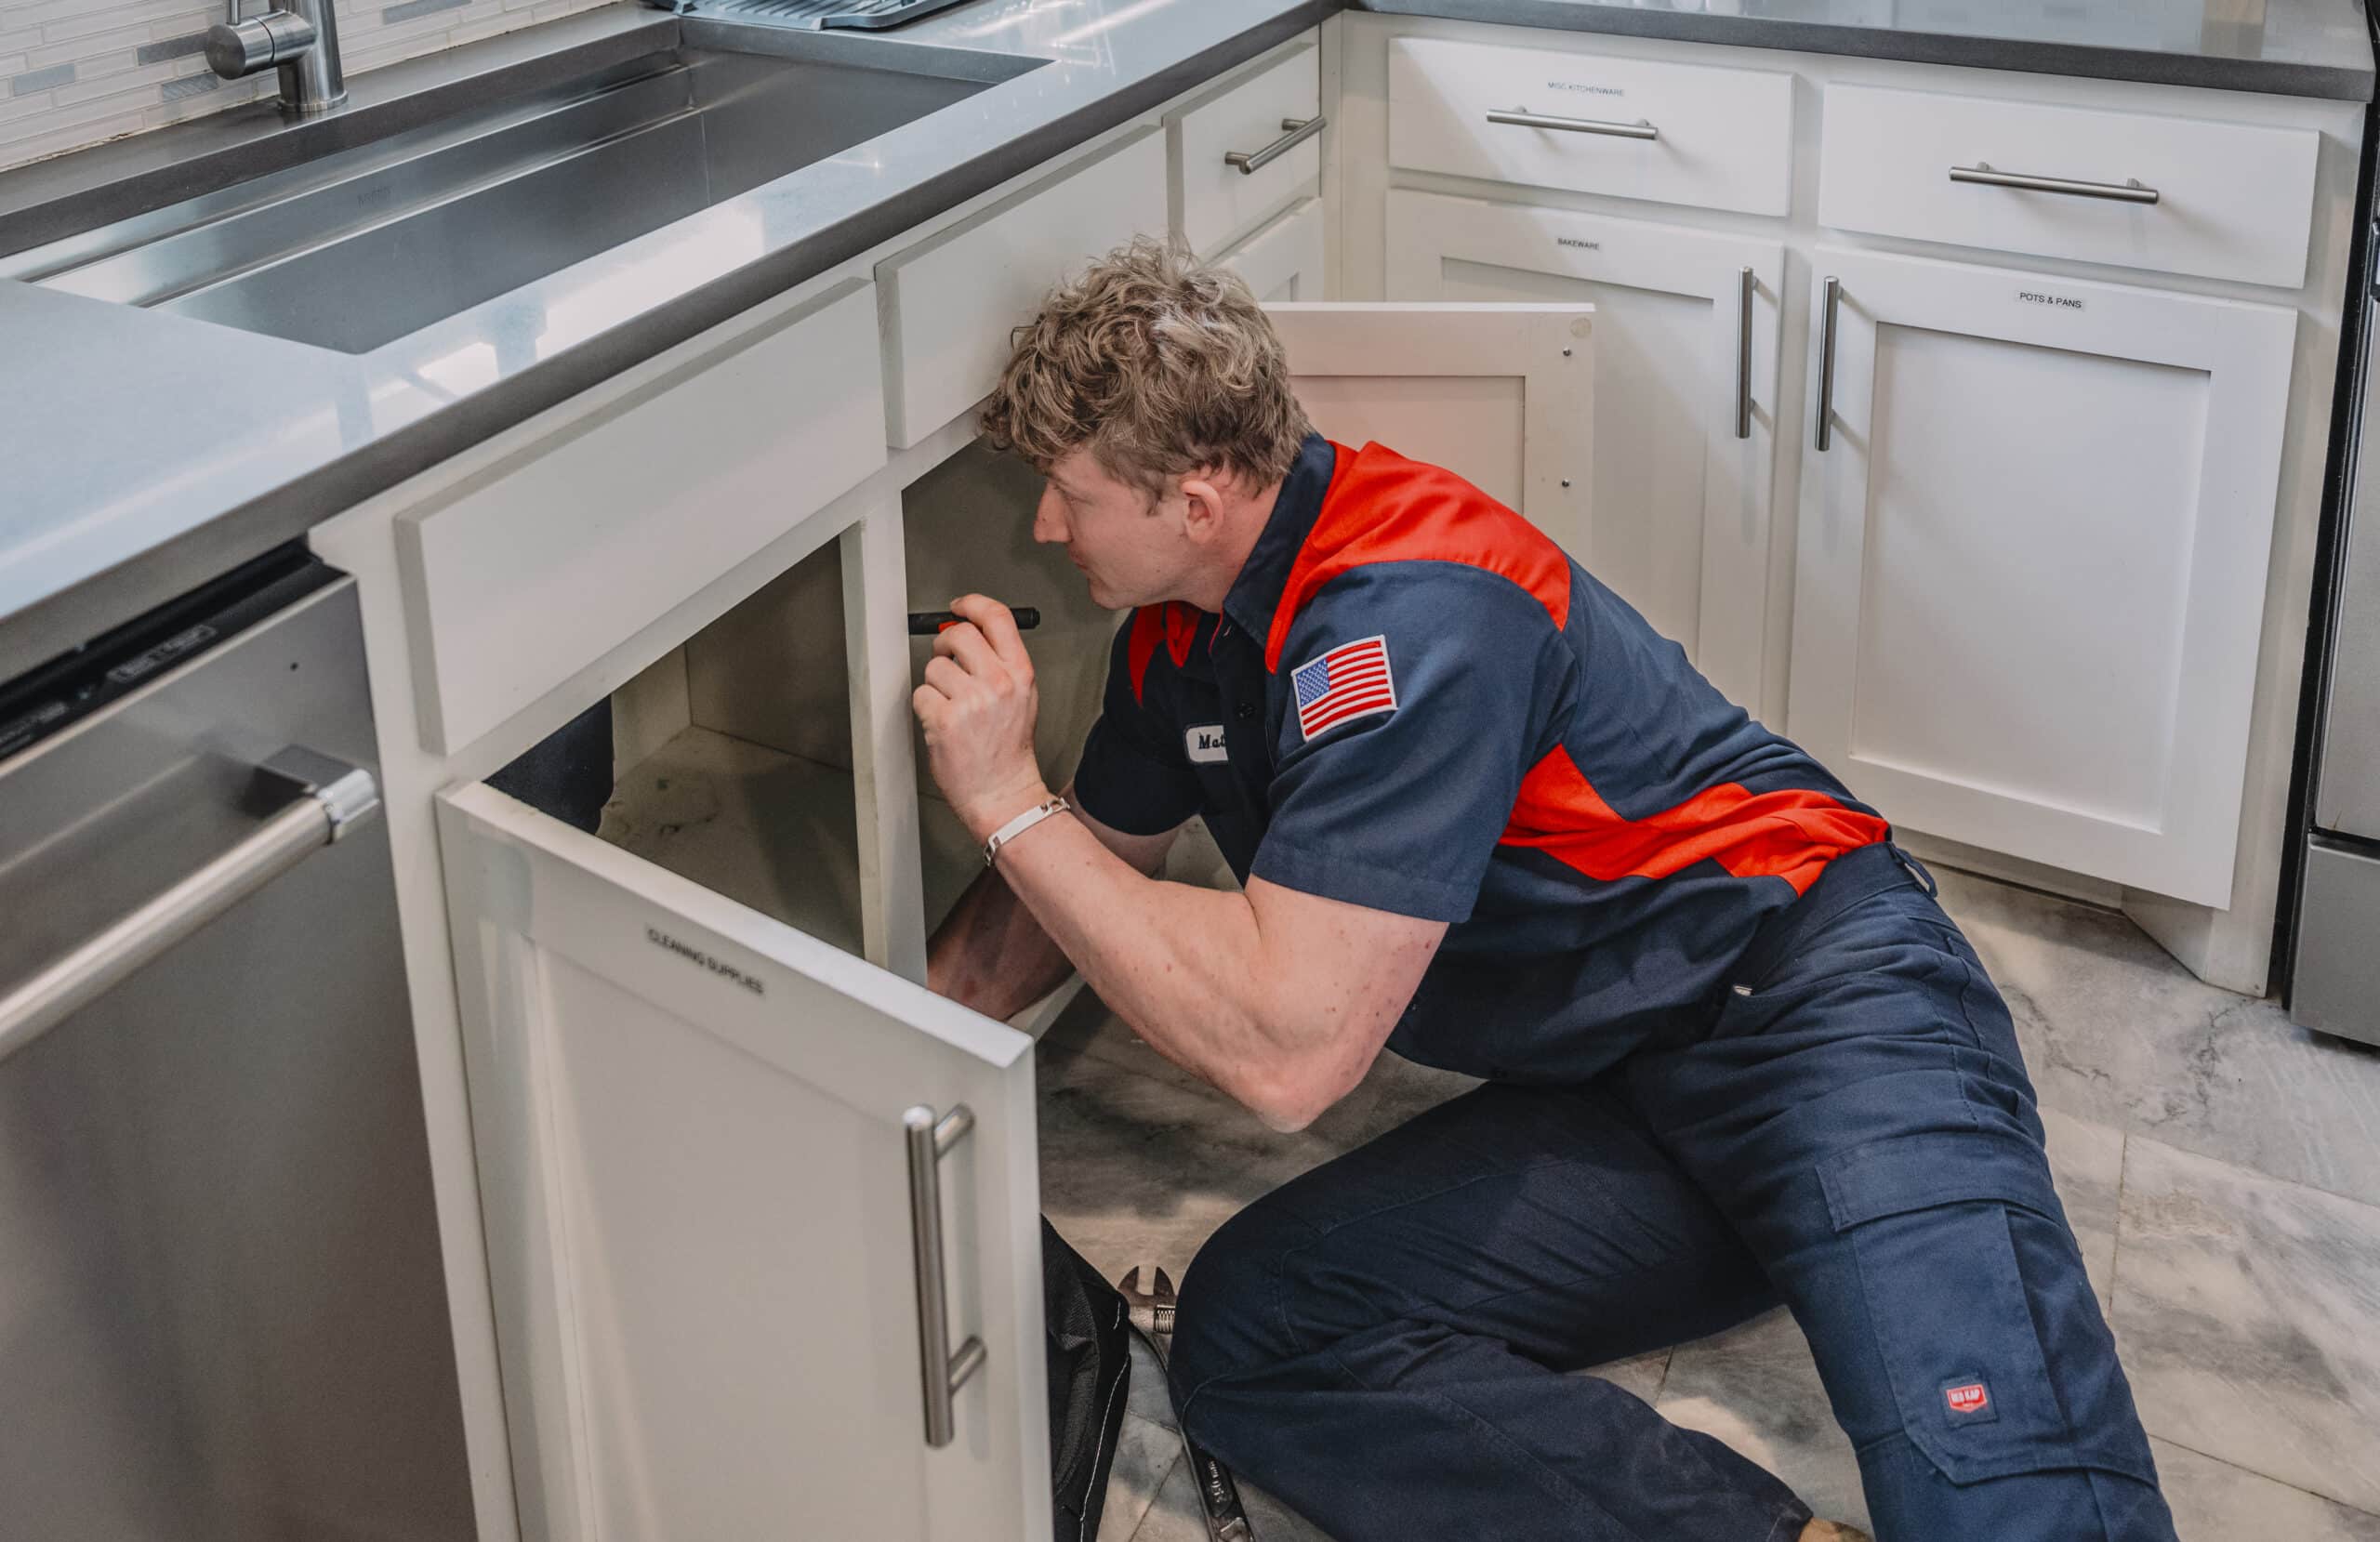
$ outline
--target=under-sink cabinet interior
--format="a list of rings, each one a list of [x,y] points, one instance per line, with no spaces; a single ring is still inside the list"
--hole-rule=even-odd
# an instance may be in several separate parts
[[[847,547],[830,543],[812,552],[632,679],[612,696],[614,788],[596,835],[601,841],[854,956],[866,955],[858,785],[853,762]],[[1050,785],[1064,786],[1101,703],[1112,639],[1125,613],[1096,605],[1061,547],[1037,545],[1031,524],[1042,481],[1031,468],[976,442],[928,471],[902,494],[901,539],[908,610],[943,610],[956,596],[975,591],[1039,612],[1039,624],[1026,634],[1040,699],[1036,750]],[[931,779],[921,736],[911,727],[924,931],[931,933],[984,868],[979,849]],[[914,638],[908,651],[912,682],[931,654],[932,639]],[[1029,1012],[1019,1025],[1046,1026],[1048,1014]]]

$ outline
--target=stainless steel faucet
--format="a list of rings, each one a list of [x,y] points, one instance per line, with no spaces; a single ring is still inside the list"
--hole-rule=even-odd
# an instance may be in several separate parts
[[[346,99],[332,0],[282,0],[282,6],[256,18],[241,19],[241,0],[229,0],[230,19],[208,29],[204,51],[214,72],[227,80],[242,78],[270,66],[278,70],[282,111],[295,114],[317,112],[337,105]]]

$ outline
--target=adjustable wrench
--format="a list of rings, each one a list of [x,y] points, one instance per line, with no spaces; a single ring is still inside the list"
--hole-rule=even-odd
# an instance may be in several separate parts
[[[1230,1475],[1221,1463],[1202,1450],[1182,1429],[1183,1449],[1199,1491],[1202,1516],[1210,1542],[1254,1542],[1254,1534]],[[1173,1331],[1177,1294],[1172,1282],[1161,1267],[1153,1267],[1151,1287],[1142,1289],[1142,1269],[1136,1264],[1118,1283],[1117,1288],[1128,1303],[1130,1322],[1152,1351],[1161,1369],[1167,1365]]]

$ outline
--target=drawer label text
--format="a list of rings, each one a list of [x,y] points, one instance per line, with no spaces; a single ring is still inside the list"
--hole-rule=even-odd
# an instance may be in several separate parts
[[[1625,88],[1582,83],[1550,80],[1546,83],[1549,89],[1619,98],[1622,98],[1627,94]]]
[[[1600,251],[1603,247],[1601,242],[1568,236],[1556,236],[1556,243],[1558,246],[1592,251]]]
[[[764,982],[730,964],[671,936],[652,926],[646,926],[645,934],[649,942],[700,966],[757,995],[764,995]]]
[[[2016,297],[2022,302],[2059,309],[2080,310],[2085,308],[2085,302],[2080,298],[2035,291],[2019,290]]]

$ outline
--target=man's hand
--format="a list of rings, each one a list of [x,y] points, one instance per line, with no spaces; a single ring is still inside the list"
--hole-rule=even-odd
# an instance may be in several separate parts
[[[1032,664],[1008,606],[978,594],[954,600],[951,609],[965,620],[940,632],[912,705],[924,729],[930,769],[939,787],[979,843],[1012,817],[1050,797],[1035,756],[1034,738],[1038,699]]]

